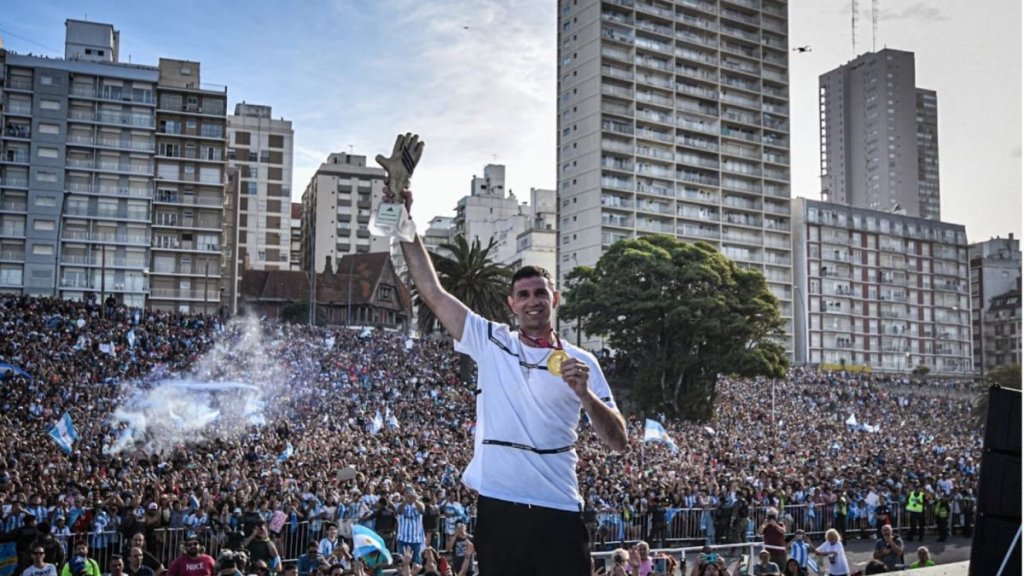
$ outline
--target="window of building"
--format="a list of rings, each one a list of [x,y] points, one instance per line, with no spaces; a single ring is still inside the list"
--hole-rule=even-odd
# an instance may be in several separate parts
[[[55,221],[51,220],[35,220],[33,224],[33,229],[36,231],[55,231]]]
[[[40,99],[40,110],[58,111],[62,109],[59,101],[51,99]]]
[[[40,134],[53,135],[60,135],[60,129],[58,125],[46,123],[38,123],[38,129]]]
[[[55,159],[59,157],[59,152],[56,148],[44,147],[38,147],[37,150],[37,157],[47,159]]]
[[[32,254],[36,255],[47,256],[52,256],[54,253],[54,246],[51,244],[35,244],[32,249]]]

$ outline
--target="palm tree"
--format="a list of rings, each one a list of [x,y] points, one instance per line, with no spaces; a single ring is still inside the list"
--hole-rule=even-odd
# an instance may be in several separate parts
[[[436,253],[429,253],[443,288],[457,298],[473,311],[490,320],[508,324],[511,320],[507,299],[512,271],[492,260],[491,253],[497,242],[492,238],[486,248],[482,248],[478,238],[469,245],[462,234],[455,236],[451,243],[440,245],[439,250],[450,254],[446,256]],[[429,334],[439,327],[435,316],[416,291],[415,301],[418,309],[420,332]]]

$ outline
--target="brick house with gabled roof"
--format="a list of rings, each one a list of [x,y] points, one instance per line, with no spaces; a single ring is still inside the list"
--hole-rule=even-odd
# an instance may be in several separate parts
[[[411,294],[397,274],[388,252],[344,255],[335,268],[328,263],[323,273],[317,274],[315,298],[318,318],[324,318],[329,325],[369,326],[407,330],[410,326],[411,310]],[[243,274],[240,291],[240,308],[268,318],[278,318],[286,305],[306,302],[309,297],[309,272],[278,270],[246,270]]]

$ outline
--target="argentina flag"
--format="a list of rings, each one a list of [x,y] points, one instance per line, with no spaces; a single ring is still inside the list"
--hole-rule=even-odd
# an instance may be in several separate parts
[[[669,446],[673,452],[678,451],[678,447],[668,434],[661,423],[651,419],[645,419],[644,442],[656,442],[663,443]]]
[[[71,454],[73,444],[78,438],[78,434],[75,428],[69,413],[65,412],[60,420],[49,430],[49,434],[63,451],[67,454]]]
[[[387,564],[394,563],[392,557],[383,539],[377,533],[370,529],[360,525],[355,525],[352,527],[353,533],[353,546],[352,553],[355,558],[360,559],[374,553],[379,553],[383,558]]]

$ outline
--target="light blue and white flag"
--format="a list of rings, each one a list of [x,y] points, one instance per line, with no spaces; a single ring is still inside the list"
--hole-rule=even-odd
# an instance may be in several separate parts
[[[67,454],[71,454],[73,444],[79,437],[69,413],[65,412],[60,420],[49,430],[49,434],[63,451]]]
[[[375,552],[379,552],[384,558],[387,564],[393,563],[392,557],[383,539],[374,531],[362,525],[357,524],[352,526],[353,535],[352,536],[353,543],[352,554],[356,559],[360,559]]]
[[[392,413],[389,407],[387,406],[385,419],[389,428],[389,429],[396,430],[400,429],[399,423],[396,416]]]
[[[661,423],[651,419],[645,419],[644,442],[658,442],[668,445],[674,452],[678,451],[678,447],[666,431]]]
[[[294,449],[293,445],[287,441],[286,446],[280,454],[278,458],[278,462],[283,462],[289,459],[294,453]]]
[[[375,414],[371,422],[370,426],[370,430],[371,434],[376,434],[380,432],[384,424],[383,419],[381,415],[379,409]]]

